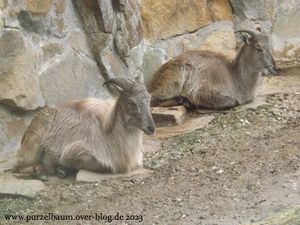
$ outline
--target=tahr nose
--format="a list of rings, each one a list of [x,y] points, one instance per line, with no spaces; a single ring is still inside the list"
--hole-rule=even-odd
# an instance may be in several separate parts
[[[149,132],[153,134],[155,130],[155,127],[151,126],[149,126],[146,128],[150,131]]]

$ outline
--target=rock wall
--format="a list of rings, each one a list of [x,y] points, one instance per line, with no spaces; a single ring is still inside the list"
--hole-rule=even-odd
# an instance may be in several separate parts
[[[238,0],[167,0],[161,1],[149,0],[21,0],[1,0],[0,5],[0,162],[18,149],[22,135],[37,110],[46,105],[57,105],[69,100],[92,96],[106,98],[111,95],[102,85],[105,79],[116,76],[126,76],[131,77],[138,74],[143,74],[145,83],[149,82],[153,73],[166,61],[184,51],[195,49],[203,49],[221,52],[231,57],[235,56],[236,42],[234,30],[241,28],[255,29],[259,27],[265,32],[269,33],[272,39],[277,60],[281,62],[299,62],[300,43],[300,31],[297,22],[300,18],[300,0],[285,1],[281,0],[254,1]]]
[[[300,27],[298,23],[300,16],[300,0],[258,0],[254,1],[238,0],[230,0],[233,9],[234,17],[234,25],[235,29],[246,28],[256,29],[259,26],[263,32],[270,34],[274,50],[274,55],[278,63],[291,64],[299,64],[300,58]]]

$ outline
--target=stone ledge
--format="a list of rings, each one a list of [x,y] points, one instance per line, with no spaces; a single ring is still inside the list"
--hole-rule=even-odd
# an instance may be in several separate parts
[[[42,181],[38,180],[27,180],[15,177],[14,175],[10,174],[6,174],[2,173],[4,174],[0,174],[0,198],[9,196],[14,197],[20,197],[34,198],[41,191],[45,189],[45,185]]]
[[[179,124],[185,119],[187,112],[186,108],[183,106],[176,106],[174,107],[152,107],[151,109],[151,113],[157,127],[165,126],[170,126],[174,125]]]

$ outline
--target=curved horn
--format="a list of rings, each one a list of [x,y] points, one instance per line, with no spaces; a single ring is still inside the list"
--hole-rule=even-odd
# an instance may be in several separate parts
[[[104,82],[103,86],[110,84],[116,85],[120,87],[124,90],[125,90],[125,91],[130,89],[132,86],[133,82],[129,82],[129,80],[124,78],[113,78],[111,79],[110,79],[105,82]]]
[[[236,33],[240,33],[241,32],[248,33],[251,37],[255,38],[257,35],[257,33],[253,31],[249,30],[238,30],[234,32]]]

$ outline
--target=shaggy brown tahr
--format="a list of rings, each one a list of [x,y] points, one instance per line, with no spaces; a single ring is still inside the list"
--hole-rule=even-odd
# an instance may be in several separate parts
[[[277,68],[273,58],[271,46],[268,37],[263,34],[247,30],[240,30],[236,32],[241,33],[244,43],[240,48],[234,60],[229,60],[223,55],[212,52],[198,50],[186,52],[174,58],[163,65],[154,75],[149,87],[149,91],[152,96],[151,106],[170,106],[182,104],[192,108],[202,108],[200,107],[215,109],[229,108],[238,105],[244,104],[253,100],[255,87],[257,83],[258,78],[262,71],[267,69],[271,74],[277,74]]]
[[[26,167],[32,167],[35,176],[37,176],[41,179],[47,179],[47,174],[56,172],[61,176],[65,176],[68,169],[84,169],[102,172],[123,173],[134,170],[142,166],[143,151],[142,136],[142,131],[149,135],[153,134],[155,130],[155,126],[150,111],[150,96],[143,83],[138,77],[134,80],[120,78],[115,78],[107,81],[104,85],[112,85],[119,91],[119,98],[112,100],[103,100],[92,98],[69,102],[57,108],[52,108],[46,107],[39,112],[30,124],[23,137],[20,150],[17,153],[17,164],[13,170],[18,171]]]

